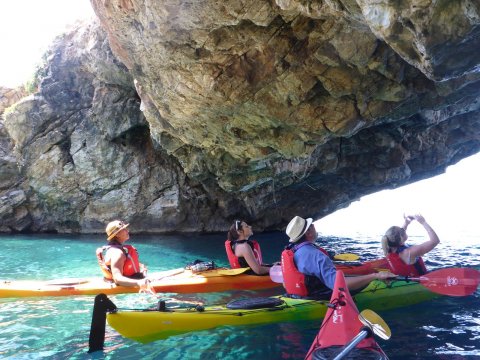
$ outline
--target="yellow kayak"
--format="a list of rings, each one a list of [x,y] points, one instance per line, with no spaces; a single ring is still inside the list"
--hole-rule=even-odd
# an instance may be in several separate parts
[[[321,320],[325,315],[329,301],[319,301],[299,299],[293,299],[286,297],[273,297],[271,298],[254,298],[252,302],[261,302],[265,299],[273,299],[271,304],[264,308],[247,309],[235,308],[225,305],[198,307],[170,310],[145,310],[141,311],[119,310],[107,314],[107,320],[110,326],[123,336],[140,342],[145,343],[184,333],[209,329],[221,326],[256,325],[290,321],[313,320]],[[389,309],[419,303],[440,296],[428,290],[418,283],[402,281],[394,281],[389,284],[379,281],[373,281],[369,286],[354,296],[355,302],[359,308],[368,308],[376,311]]]
[[[244,274],[250,268],[234,269],[219,268],[196,273],[182,268],[162,272],[149,274],[148,278],[152,280],[152,285],[157,292],[180,293],[217,292],[232,290],[254,290],[272,288],[282,285],[273,282],[269,276],[260,276]],[[0,298],[15,297],[63,296],[109,294],[134,293],[140,290],[136,287],[119,286],[100,277],[95,278],[75,279],[62,279],[46,281],[30,281],[24,280],[16,281],[0,280]]]

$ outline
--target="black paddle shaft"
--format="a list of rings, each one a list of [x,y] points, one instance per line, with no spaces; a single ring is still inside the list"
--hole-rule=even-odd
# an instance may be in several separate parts
[[[106,316],[107,311],[112,312],[116,311],[117,307],[105,294],[100,294],[95,297],[89,340],[89,348],[88,353],[98,351],[103,349],[105,338]]]

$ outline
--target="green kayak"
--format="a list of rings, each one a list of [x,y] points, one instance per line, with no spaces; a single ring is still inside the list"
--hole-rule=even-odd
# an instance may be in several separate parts
[[[263,324],[294,321],[315,320],[321,321],[327,310],[328,300],[322,301],[296,299],[281,296],[277,297],[245,299],[231,302],[225,305],[186,308],[173,310],[160,308],[156,310],[117,310],[107,314],[107,320],[110,326],[123,336],[142,343],[146,343],[176,335],[190,332],[211,329],[221,326],[259,325]],[[430,300],[441,295],[435,294],[416,282],[394,281],[387,283],[377,280],[372,282],[364,289],[353,297],[359,309],[371,309],[375,311],[381,311],[414,304]]]

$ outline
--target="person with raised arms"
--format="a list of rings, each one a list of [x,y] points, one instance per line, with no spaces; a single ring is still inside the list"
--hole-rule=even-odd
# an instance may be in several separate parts
[[[121,286],[133,287],[140,286],[140,292],[144,291],[146,292],[155,293],[155,290],[150,286],[150,282],[146,276],[147,268],[139,262],[138,251],[131,245],[125,245],[125,242],[130,238],[128,228],[129,224],[118,220],[108,223],[106,230],[108,244],[107,245],[97,249],[96,253],[98,262],[106,280],[110,280]]]
[[[250,238],[253,234],[252,227],[242,220],[235,220],[227,234],[227,239],[225,242],[225,248],[230,265],[232,269],[247,267],[250,267],[255,274],[260,275],[268,275],[271,265],[267,264],[263,264],[260,246],[256,240],[250,240]]]
[[[331,259],[320,249],[314,243],[317,237],[306,234],[315,231],[312,218],[305,219],[299,216],[295,216],[288,224],[285,232],[289,237],[289,244],[282,253],[281,257],[282,271],[284,286],[289,296],[294,297],[321,299],[329,299],[332,293],[334,287],[336,276],[336,269]],[[346,282],[349,290],[359,290],[368,285],[371,281],[376,279],[383,280],[395,277],[395,275],[389,272],[379,272],[370,274],[350,277],[346,277]]]
[[[405,276],[418,276],[426,274],[427,270],[421,257],[436,247],[440,242],[436,233],[426,221],[424,217],[419,214],[404,216],[404,223],[402,227],[394,226],[390,227],[382,238],[381,242],[383,251],[388,261],[390,269],[394,274]],[[424,227],[429,237],[428,240],[420,244],[409,246],[405,244],[408,238],[406,231],[407,228],[412,221],[416,221]]]

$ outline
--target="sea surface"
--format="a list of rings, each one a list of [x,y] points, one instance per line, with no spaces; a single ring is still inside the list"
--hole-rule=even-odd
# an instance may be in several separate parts
[[[0,299],[0,359],[160,359],[164,360],[183,359],[303,359],[322,321],[295,322],[253,327],[223,327],[211,330],[180,335],[148,344],[140,344],[122,337],[107,325],[104,351],[87,354],[94,296],[77,296],[73,297],[49,297]],[[379,313],[392,329],[392,337],[389,341],[378,340],[390,359],[480,359],[480,289],[474,294],[467,297],[442,297],[426,303]],[[95,249],[104,243],[104,236],[2,235],[0,239],[2,249],[0,256],[1,280],[76,278],[101,275],[95,257]],[[150,271],[161,271],[184,266],[195,259],[212,260],[219,265],[227,266],[224,244],[225,235],[139,236],[132,233],[130,243],[139,249],[141,261],[147,264]],[[480,266],[480,250],[479,235],[460,234],[442,239],[442,243],[425,257],[428,268],[433,269],[449,266]],[[207,304],[225,303],[234,298],[256,296],[254,291],[205,294],[161,294],[156,297],[145,294],[134,294],[110,296],[119,308],[145,308],[154,306],[160,298],[167,301],[167,306],[181,306],[185,302],[201,302]],[[381,256],[378,234],[358,234],[343,237],[320,234],[319,243],[337,253],[357,253],[363,261]],[[288,239],[281,232],[253,236],[260,242],[265,262],[277,261]],[[414,243],[423,239],[420,235],[409,240]]]

